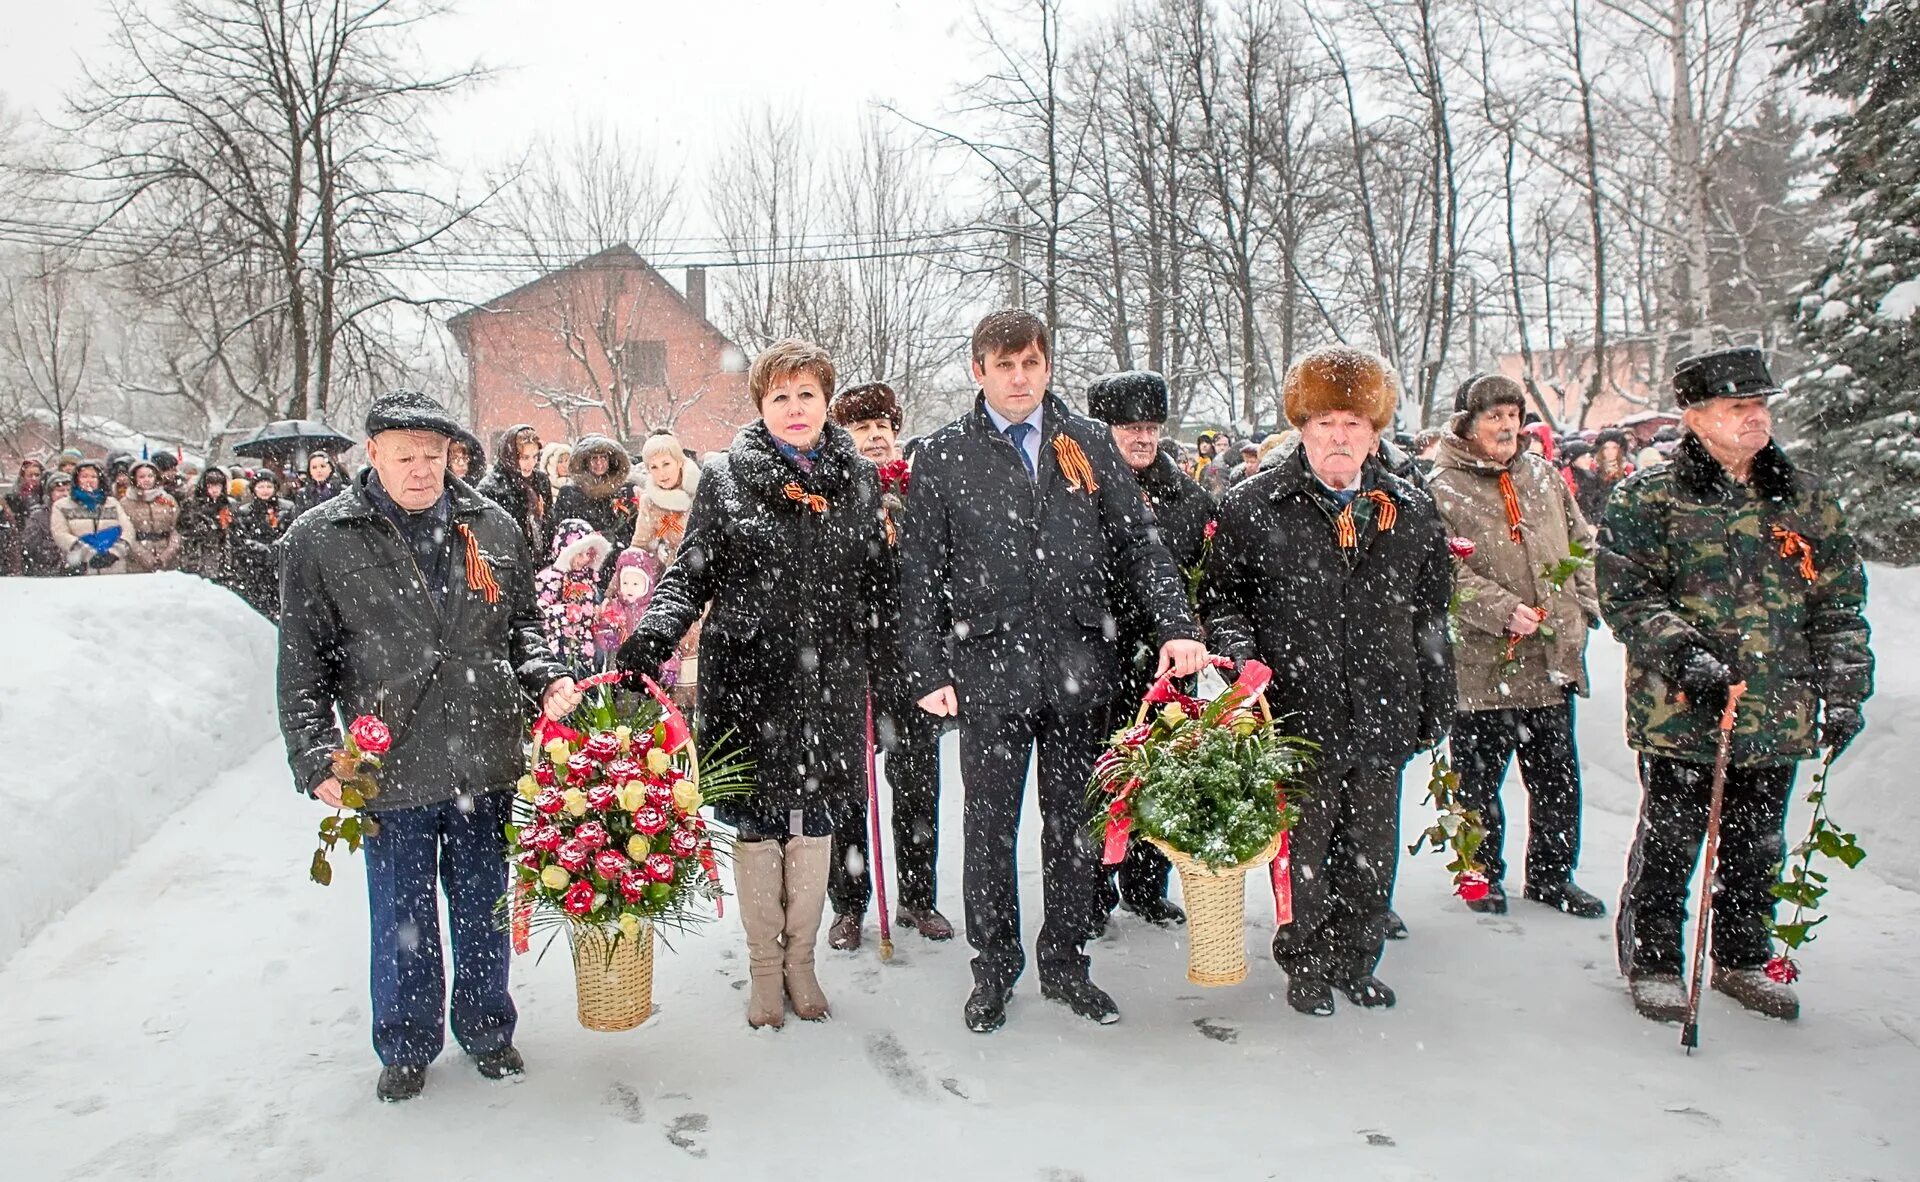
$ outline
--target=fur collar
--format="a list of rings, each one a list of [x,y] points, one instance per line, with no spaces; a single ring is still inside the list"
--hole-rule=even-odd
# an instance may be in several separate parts
[[[757,420],[739,431],[727,452],[727,463],[735,479],[755,496],[771,504],[788,504],[784,486],[796,482],[809,492],[825,496],[830,505],[851,486],[860,464],[871,464],[859,454],[849,433],[831,421],[824,426],[818,456],[811,471],[804,473],[781,454],[763,421]]]
[[[1175,503],[1183,500],[1191,494],[1203,493],[1197,483],[1180,470],[1163,448],[1157,453],[1153,462],[1145,469],[1134,473],[1138,482],[1147,494],[1157,500]]]
[[[1675,483],[1690,499],[1704,503],[1717,503],[1727,499],[1733,488],[1733,480],[1695,434],[1685,432],[1670,462]],[[1757,495],[1775,501],[1791,500],[1797,490],[1797,470],[1777,443],[1771,441],[1756,455],[1753,465],[1751,487]]]

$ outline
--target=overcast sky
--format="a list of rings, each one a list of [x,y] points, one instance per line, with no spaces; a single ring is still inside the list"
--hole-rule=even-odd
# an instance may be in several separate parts
[[[979,75],[968,4],[929,0],[461,0],[457,12],[433,22],[423,42],[439,67],[454,67],[477,58],[501,70],[497,80],[449,103],[433,121],[448,163],[475,169],[509,155],[543,128],[564,132],[577,123],[601,119],[640,134],[699,178],[738,112],[764,99],[802,106],[822,133],[853,128],[864,105],[878,97],[918,114],[937,115],[959,84]],[[0,92],[19,107],[57,115],[62,92],[75,83],[80,61],[104,47],[109,22],[103,5],[87,1],[0,0]],[[1075,7],[1082,16],[1110,8],[1113,0],[1083,0]]]

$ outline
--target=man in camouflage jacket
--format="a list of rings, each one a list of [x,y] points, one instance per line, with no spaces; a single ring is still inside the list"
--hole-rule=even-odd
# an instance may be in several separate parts
[[[1713,986],[1751,1008],[1782,1018],[1797,1017],[1797,1001],[1786,985],[1765,977],[1775,877],[1784,853],[1784,817],[1798,762],[1824,748],[1837,755],[1864,726],[1859,708],[1873,687],[1863,568],[1834,499],[1813,476],[1797,470],[1773,440],[1766,396],[1777,391],[1757,348],[1700,354],[1677,367],[1673,381],[1687,430],[1670,464],[1637,474],[1619,485],[1604,510],[1597,569],[1604,617],[1627,649],[1628,739],[1640,756],[1643,802],[1617,922],[1618,955],[1640,1012],[1659,1021],[1684,1017],[1682,932],[1691,873],[1705,835],[1717,725],[1733,682],[1746,682],[1731,738],[1712,922]]]

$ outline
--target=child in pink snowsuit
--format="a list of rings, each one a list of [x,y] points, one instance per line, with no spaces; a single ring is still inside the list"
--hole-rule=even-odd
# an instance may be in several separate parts
[[[598,572],[612,548],[610,542],[585,521],[571,517],[558,524],[552,544],[552,562],[535,575],[535,585],[548,647],[579,678],[597,671],[593,632],[598,603]]]
[[[627,548],[616,558],[607,596],[598,609],[593,628],[594,645],[602,667],[610,667],[613,655],[638,625],[651,601],[662,570],[659,560],[652,554],[640,548]],[[672,687],[677,679],[678,657],[668,660],[662,668],[663,689]]]

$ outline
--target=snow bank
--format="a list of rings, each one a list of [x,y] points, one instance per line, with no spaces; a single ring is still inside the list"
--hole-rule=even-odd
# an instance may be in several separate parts
[[[1865,707],[1868,729],[1835,765],[1828,808],[1837,824],[1857,832],[1869,855],[1865,864],[1887,881],[1910,890],[1920,890],[1920,848],[1910,838],[1920,827],[1920,800],[1911,784],[1916,736],[1920,736],[1920,600],[1920,570],[1870,564],[1868,610],[1876,659],[1876,691]],[[1603,628],[1590,645],[1590,672],[1596,697],[1579,703],[1578,734],[1587,803],[1602,810],[1631,815],[1638,811],[1639,793],[1634,754],[1624,743],[1624,651]],[[1789,840],[1804,832],[1805,807],[1799,800],[1811,786],[1810,777],[1817,765],[1805,764],[1796,787],[1796,809],[1789,822]]]
[[[6,751],[7,771],[0,779],[0,812],[37,837],[0,861],[0,963],[104,880],[142,840],[202,786],[256,751],[277,734],[273,696],[274,628],[228,591],[187,574],[164,574],[80,579],[0,579],[0,750]]]

